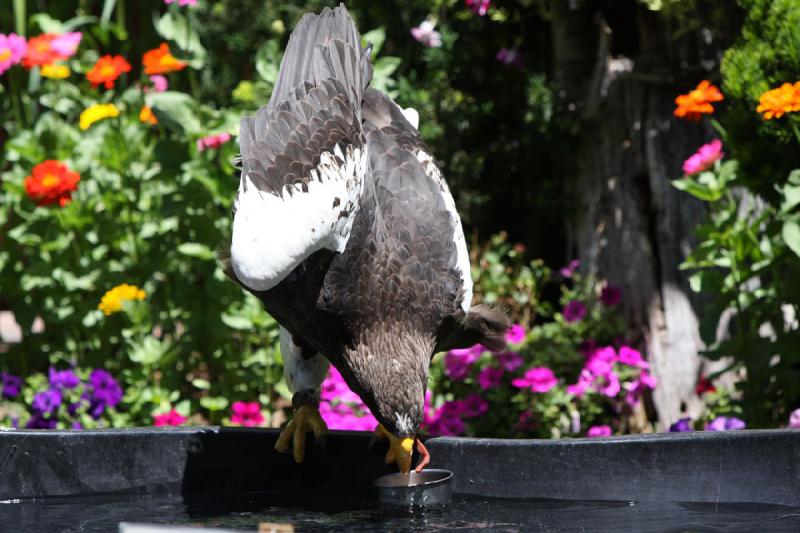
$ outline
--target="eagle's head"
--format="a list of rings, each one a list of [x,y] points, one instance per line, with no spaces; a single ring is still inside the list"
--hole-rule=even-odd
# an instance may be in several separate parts
[[[355,345],[345,351],[344,360],[347,370],[342,373],[352,390],[358,394],[381,425],[385,434],[389,439],[395,451],[394,456],[404,474],[409,471],[413,444],[424,416],[424,403],[429,367],[434,348],[434,339],[406,327],[393,327],[374,327],[360,335]]]

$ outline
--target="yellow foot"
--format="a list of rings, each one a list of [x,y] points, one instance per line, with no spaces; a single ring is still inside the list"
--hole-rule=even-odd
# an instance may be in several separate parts
[[[401,439],[392,434],[384,429],[382,425],[378,425],[375,432],[378,437],[384,437],[388,439],[390,445],[385,458],[387,464],[396,462],[401,473],[406,474],[410,473],[413,449],[415,438],[405,438]]]
[[[293,442],[293,455],[296,462],[300,463],[304,460],[305,448],[306,432],[313,431],[314,435],[317,440],[323,438],[327,430],[327,426],[321,416],[317,407],[310,405],[302,405],[295,413],[293,418],[281,432],[275,444],[275,449],[279,452],[283,453],[288,450],[290,441]]]

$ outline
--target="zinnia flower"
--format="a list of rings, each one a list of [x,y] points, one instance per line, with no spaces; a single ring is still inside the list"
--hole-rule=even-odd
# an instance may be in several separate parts
[[[95,104],[86,109],[80,114],[80,130],[86,130],[94,123],[107,118],[111,118],[119,116],[120,112],[118,108],[113,104]]]
[[[442,43],[441,34],[434,30],[436,23],[430,20],[424,20],[419,26],[411,28],[410,32],[415,40],[428,47],[441,47]]]
[[[42,66],[40,72],[42,76],[47,78],[54,79],[64,79],[68,77],[70,73],[70,69],[66,65],[56,64],[48,64]]]
[[[523,378],[517,378],[511,381],[513,386],[520,388],[529,388],[532,392],[541,393],[547,392],[556,386],[558,382],[556,377],[552,370],[546,367],[535,367],[526,371]]]
[[[692,422],[690,417],[686,417],[680,419],[669,427],[669,432],[689,432],[693,431]]]
[[[140,109],[139,120],[143,123],[157,126],[158,122],[157,118],[150,107],[145,105]]]
[[[82,32],[67,32],[67,33],[56,35],[52,40],[50,44],[51,49],[63,59],[67,59],[75,54],[82,38]]]
[[[569,323],[580,321],[586,314],[587,310],[585,305],[580,300],[570,300],[564,308],[562,312],[565,320]]]
[[[697,152],[688,158],[683,164],[683,170],[686,176],[693,175],[711,168],[715,162],[721,159],[724,155],[722,151],[722,144],[720,140],[716,139],[698,148]]]
[[[179,426],[184,423],[188,419],[182,415],[173,408],[169,412],[160,414],[154,416],[154,421],[153,426],[159,427],[162,426]]]
[[[17,397],[20,392],[22,384],[22,379],[19,377],[3,371],[0,371],[0,396],[7,399],[12,399]]]
[[[80,177],[76,172],[72,171],[63,163],[53,160],[47,160],[35,166],[31,174],[24,179],[24,185],[27,195],[40,206],[56,204],[62,207],[70,203],[72,192],[76,190]]]
[[[612,435],[612,430],[610,426],[606,425],[599,425],[595,426],[591,426],[587,432],[587,437],[606,437]]]
[[[738,430],[745,429],[746,425],[744,421],[735,417],[719,416],[706,425],[706,430],[711,431]]]
[[[248,427],[258,426],[264,424],[264,417],[261,411],[259,402],[248,402],[238,401],[233,403],[232,408],[232,415],[230,419],[231,423]]]
[[[27,48],[27,44],[24,37],[19,36],[13,32],[7,35],[0,33],[0,75],[7,71],[12,66],[20,63],[25,54]]]
[[[484,16],[488,11],[488,9],[491,3],[491,0],[465,0],[466,5],[471,9],[473,13],[479,16]]]
[[[97,307],[107,316],[111,314],[122,310],[123,303],[126,301],[143,300],[146,296],[146,292],[136,286],[127,284],[121,284],[111,289],[105,293]]]
[[[164,75],[157,74],[150,76],[150,80],[153,85],[154,90],[157,92],[163,92],[167,90],[169,86],[167,78]]]
[[[216,149],[226,142],[230,141],[231,137],[230,133],[225,132],[208,136],[198,139],[196,145],[198,151],[203,151],[206,149]]]
[[[513,324],[505,334],[505,339],[507,343],[512,344],[517,344],[521,342],[525,339],[525,330],[523,326],[519,324]]]
[[[608,307],[618,305],[621,301],[621,289],[618,287],[610,284],[606,284],[602,290],[600,296],[600,300],[602,304]]]
[[[712,114],[714,110],[712,103],[722,101],[724,97],[717,87],[713,85],[707,80],[702,80],[695,89],[686,94],[680,95],[674,100],[677,106],[673,114],[679,118],[684,118],[690,121],[698,121],[703,114]]]
[[[55,34],[47,33],[33,37],[28,40],[26,51],[21,64],[26,68],[30,69],[36,66],[41,66],[54,63],[65,58],[58,54],[52,47],[52,42],[58,36]]]
[[[122,56],[118,55],[113,56],[106,55],[99,58],[91,70],[87,72],[86,77],[93,87],[97,87],[102,82],[107,90],[113,88],[115,82],[122,73],[130,72],[132,66]]]
[[[143,63],[146,75],[163,74],[183,70],[188,64],[175,58],[171,53],[166,43],[161,43],[160,47],[146,52],[143,57]]]
[[[800,110],[800,81],[793,84],[787,83],[782,84],[780,87],[766,91],[760,96],[757,112],[762,113],[764,119],[769,120],[782,117],[786,113],[795,112]]]

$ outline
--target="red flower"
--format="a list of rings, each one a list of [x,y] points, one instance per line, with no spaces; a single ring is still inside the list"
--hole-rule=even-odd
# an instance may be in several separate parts
[[[109,55],[105,55],[98,60],[92,68],[86,75],[93,87],[97,87],[100,83],[104,83],[105,89],[111,89],[116,81],[122,73],[131,71],[131,65],[120,55],[113,56]]]
[[[705,392],[715,392],[716,389],[712,382],[706,376],[701,374],[696,385],[695,391],[698,396],[702,396]]]
[[[52,42],[58,35],[50,33],[46,33],[29,39],[26,53],[22,61],[23,66],[29,69],[38,66],[42,66],[51,64],[65,58],[52,48]]]
[[[76,190],[80,178],[79,174],[71,170],[61,162],[53,160],[48,160],[33,167],[32,174],[24,179],[24,185],[27,195],[40,206],[56,204],[63,207],[71,201],[71,193]]]

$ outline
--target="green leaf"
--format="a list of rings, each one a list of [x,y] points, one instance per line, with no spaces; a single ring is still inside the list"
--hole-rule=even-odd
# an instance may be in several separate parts
[[[362,44],[365,48],[368,43],[372,45],[372,56],[373,58],[378,55],[386,39],[386,33],[383,27],[377,28],[367,32],[362,35]]]
[[[250,330],[253,328],[253,324],[251,320],[246,317],[238,315],[233,315],[225,313],[221,313],[221,319],[224,324],[233,329],[240,330]]]
[[[782,228],[782,236],[784,241],[787,245],[796,255],[800,256],[800,225],[796,219],[791,219],[784,222]]]
[[[690,194],[701,200],[709,202],[715,201],[721,199],[721,192],[717,190],[713,190],[706,185],[700,183],[689,178],[683,178],[671,181],[673,187]]]
[[[171,343],[167,341],[163,341],[150,336],[144,338],[141,342],[131,342],[128,357],[132,362],[144,365],[155,365],[163,361],[173,350]]]
[[[202,390],[206,390],[210,389],[210,382],[207,380],[199,378],[197,378],[192,381],[192,385],[197,388]]]
[[[192,242],[187,242],[178,246],[177,250],[181,254],[206,260],[215,258],[215,254],[214,251],[204,244]]]
[[[260,77],[266,82],[273,86],[278,76],[280,60],[280,52],[277,40],[269,40],[260,46],[256,53],[255,59],[256,63],[256,69]]]
[[[225,409],[229,404],[228,400],[224,397],[202,397],[199,401],[200,405],[210,411],[221,411]]]
[[[174,91],[166,91],[159,93],[150,93],[147,97],[147,103],[151,106],[159,121],[167,127],[176,131],[184,131],[190,134],[200,134],[203,130],[202,125],[196,114],[196,109],[197,105],[193,98],[187,94]]]

